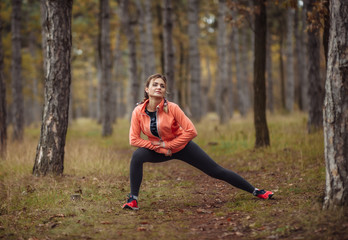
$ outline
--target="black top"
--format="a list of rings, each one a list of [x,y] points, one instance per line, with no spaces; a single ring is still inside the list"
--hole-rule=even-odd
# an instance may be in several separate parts
[[[154,136],[159,137],[159,135],[157,129],[156,113],[157,112],[149,112],[145,107],[145,110],[146,114],[150,117],[151,121],[150,122],[150,128],[151,132]]]

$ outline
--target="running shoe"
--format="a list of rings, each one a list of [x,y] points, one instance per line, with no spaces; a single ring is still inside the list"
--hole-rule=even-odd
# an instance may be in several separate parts
[[[133,195],[128,195],[127,203],[125,203],[122,207],[123,209],[138,210],[139,210],[137,199],[132,196]]]
[[[270,191],[266,191],[262,189],[263,190],[255,189],[253,193],[253,195],[259,197],[257,198],[266,199],[271,199],[274,194],[272,194],[274,193]]]

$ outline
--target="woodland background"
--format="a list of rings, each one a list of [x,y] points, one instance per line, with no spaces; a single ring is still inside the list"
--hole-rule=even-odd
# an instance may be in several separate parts
[[[348,7],[344,1],[306,0],[267,0],[266,11],[263,7],[266,1],[184,0],[173,1],[167,0],[110,0],[66,1],[3,0],[0,4],[1,28],[0,75],[0,141],[0,239],[240,239],[346,239],[348,226],[347,209],[339,206],[346,205],[346,128],[347,112],[345,55],[347,31],[345,17]],[[239,173],[251,182],[275,192],[274,200],[262,201],[223,182],[211,178],[176,160],[163,164],[146,164],[138,212],[122,211],[121,206],[129,189],[129,162],[134,149],[128,144],[129,116],[136,103],[142,100],[143,84],[147,76],[156,72],[164,73],[168,79],[168,98],[178,103],[195,123],[199,134],[195,140],[216,162]],[[267,99],[267,114],[271,147],[258,148],[255,116],[266,115],[262,105]],[[266,75],[266,95],[254,93],[256,79],[263,80]],[[260,50],[266,49],[266,61],[255,61]],[[267,29],[266,41],[256,41],[260,32]],[[326,77],[326,85],[325,120],[323,116],[324,82]],[[266,63],[266,74],[261,73],[257,67]],[[267,23],[262,25],[260,20],[264,19],[267,11]],[[6,145],[6,126],[8,126],[9,137]],[[328,47],[331,54],[327,61]],[[266,120],[263,128],[268,131]],[[49,72],[46,64],[52,64]],[[328,29],[332,37],[328,40]]]
[[[252,110],[253,100],[253,80],[254,30],[252,1],[198,1],[200,6],[189,6],[187,1],[172,1],[172,20],[174,69],[170,72],[169,81],[174,83],[169,90],[169,99],[177,102],[189,116],[197,120],[209,112],[219,112],[219,106],[223,105],[228,120],[236,113],[245,116]],[[309,30],[318,32],[317,41],[321,41],[323,34],[323,17],[325,13],[325,6],[321,1],[317,1],[310,10],[306,8],[306,1],[268,1],[267,6],[267,108],[272,114],[274,111],[291,113],[295,110],[308,111],[309,94],[314,95],[318,102],[322,102],[325,73],[325,58],[323,44],[316,42],[317,59],[312,60],[307,48]],[[143,96],[143,83],[149,75],[156,72],[165,73],[163,54],[163,28],[162,1],[138,1],[130,1],[123,12],[121,1],[110,1],[109,12],[109,27],[111,62],[111,96],[108,108],[115,120],[129,115],[135,103],[141,101]],[[98,56],[98,41],[101,31],[98,24],[99,0],[75,1],[73,5],[72,22],[72,80],[71,87],[70,118],[86,117],[100,120],[102,90],[100,86],[101,68]],[[23,88],[24,118],[25,126],[40,121],[43,102],[43,61],[40,10],[40,1],[23,1],[20,24],[22,65],[21,74]],[[4,57],[4,77],[7,87],[7,107],[8,123],[12,123],[13,109],[13,97],[11,85],[11,1],[7,0],[1,2],[2,25]],[[308,66],[313,65],[313,61],[317,61],[318,68],[314,69],[316,81],[320,83],[321,92],[308,92],[311,70]],[[221,103],[221,95],[226,95],[228,101]],[[306,16],[308,12],[310,17],[307,23]],[[225,92],[218,86],[223,86]]]

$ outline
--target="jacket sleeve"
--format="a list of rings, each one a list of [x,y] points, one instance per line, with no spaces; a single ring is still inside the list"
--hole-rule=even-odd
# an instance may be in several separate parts
[[[137,147],[141,147],[151,149],[149,150],[154,150],[158,148],[158,146],[155,146],[151,144],[151,141],[147,140],[141,138],[141,129],[139,119],[139,109],[137,108],[136,107],[133,111],[131,120],[131,124],[129,134],[129,139],[130,145]]]
[[[178,105],[174,104],[173,104],[172,108],[172,112],[174,116],[175,119],[183,130],[183,133],[174,139],[170,141],[165,141],[165,148],[170,149],[174,149],[186,144],[190,141],[197,136],[197,132],[192,122],[185,114]]]

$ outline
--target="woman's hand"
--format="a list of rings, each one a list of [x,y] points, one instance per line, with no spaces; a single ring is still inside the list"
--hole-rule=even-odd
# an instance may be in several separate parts
[[[168,149],[167,154],[166,152],[165,156],[172,156],[172,153],[170,149]]]
[[[155,146],[157,146],[157,148],[162,148],[166,149],[165,146],[165,142],[161,141],[152,141],[151,144]],[[165,156],[171,156],[172,154],[172,153],[171,149],[167,149],[166,154],[165,152]]]
[[[165,143],[162,141],[153,141],[152,143],[151,141],[152,145],[160,147],[165,148]]]

